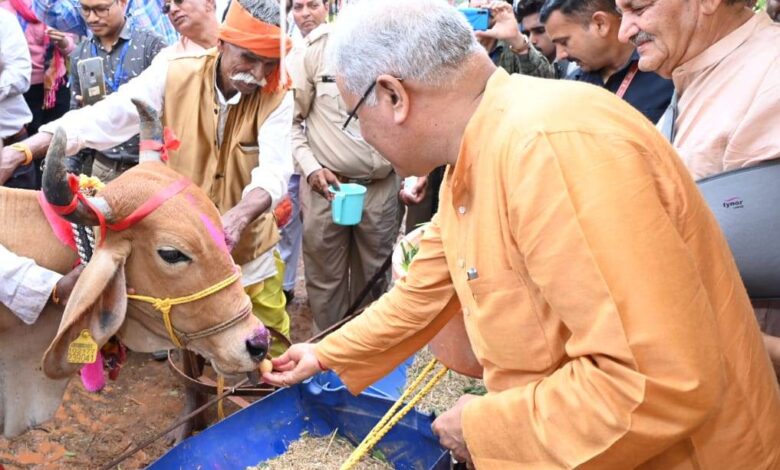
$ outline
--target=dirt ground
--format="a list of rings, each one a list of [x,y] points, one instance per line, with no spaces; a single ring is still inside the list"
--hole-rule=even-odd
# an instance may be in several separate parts
[[[98,394],[86,392],[79,379],[75,377],[69,384],[62,404],[53,419],[14,439],[0,438],[0,470],[33,469],[94,469],[103,466],[122,453],[166,428],[175,422],[182,408],[183,387],[173,375],[166,362],[156,362],[150,354],[131,353],[116,382],[107,381],[107,386]],[[296,287],[296,299],[288,306],[293,326],[293,341],[302,341],[311,337],[311,318],[305,296],[301,270],[299,270],[299,281]],[[162,438],[116,467],[123,470],[144,468],[165,453],[172,445]],[[228,414],[238,408],[229,403],[225,408]]]

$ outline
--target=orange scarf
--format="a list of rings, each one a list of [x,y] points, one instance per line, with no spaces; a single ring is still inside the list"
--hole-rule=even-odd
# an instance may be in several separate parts
[[[256,19],[236,0],[233,0],[229,8],[225,20],[220,27],[218,35],[219,39],[250,51],[256,55],[268,58],[282,58],[280,42],[283,34],[280,28]],[[289,78],[285,72],[285,77],[280,77],[280,67],[277,67],[266,79],[266,84],[261,91],[269,93],[288,88]],[[289,52],[292,46],[291,40],[287,37],[286,46],[286,52]]]

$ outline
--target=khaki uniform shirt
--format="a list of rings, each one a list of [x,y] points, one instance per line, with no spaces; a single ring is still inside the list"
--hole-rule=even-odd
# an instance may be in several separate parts
[[[691,177],[672,147],[638,111],[606,90],[583,84],[511,75],[498,68],[488,82],[482,101],[465,129],[457,164],[445,175],[439,209],[404,280],[353,321],[315,346],[319,361],[337,372],[353,392],[369,385],[428,342],[461,307],[470,344],[483,369],[488,394],[469,401],[461,415],[465,439],[477,468],[682,469],[780,469],[780,394],[753,312],[726,242]],[[557,111],[574,103],[582,111],[563,115]]]
[[[306,44],[305,50],[294,55],[290,63],[290,74],[293,79],[295,106],[292,132],[293,156],[305,178],[313,172],[324,167],[342,176],[349,178],[381,179],[389,175],[392,170],[390,163],[385,160],[364,140],[351,138],[341,130],[349,112],[340,96],[335,80],[335,71],[331,65],[327,63],[325,51],[330,25],[326,23],[316,28],[305,38]],[[358,123],[353,119],[349,126],[353,134],[360,135]]]
[[[677,93],[679,114],[676,120],[675,147],[696,179],[756,164],[762,161],[780,157],[780,137],[777,132],[780,121],[780,24],[774,23],[761,11],[740,27],[711,46],[696,57],[674,70],[672,76]]]

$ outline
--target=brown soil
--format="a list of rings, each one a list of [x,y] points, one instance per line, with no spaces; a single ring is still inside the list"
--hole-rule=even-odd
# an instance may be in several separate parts
[[[183,387],[173,375],[166,362],[156,362],[150,355],[131,352],[116,381],[107,381],[107,386],[99,393],[87,393],[77,376],[68,385],[63,402],[53,419],[13,439],[0,438],[0,469],[91,469],[98,468],[174,423],[182,410]],[[311,317],[305,295],[301,268],[295,299],[288,307],[293,323],[292,341],[303,341],[311,337]],[[160,439],[116,467],[123,470],[143,468],[153,462],[172,447],[168,439]],[[225,409],[228,414],[239,408],[226,402]],[[214,410],[209,410],[209,416],[214,417]]]

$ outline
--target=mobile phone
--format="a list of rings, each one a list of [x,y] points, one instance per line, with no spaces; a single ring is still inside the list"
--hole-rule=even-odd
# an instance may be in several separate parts
[[[458,9],[467,19],[475,31],[483,31],[488,29],[489,19],[490,14],[488,9],[484,8],[478,8],[462,7]]]
[[[93,58],[83,59],[77,63],[77,71],[81,87],[82,97],[82,102],[84,106],[93,104],[101,100],[106,94],[106,89],[104,72],[103,67],[103,59],[100,57],[91,57]]]

